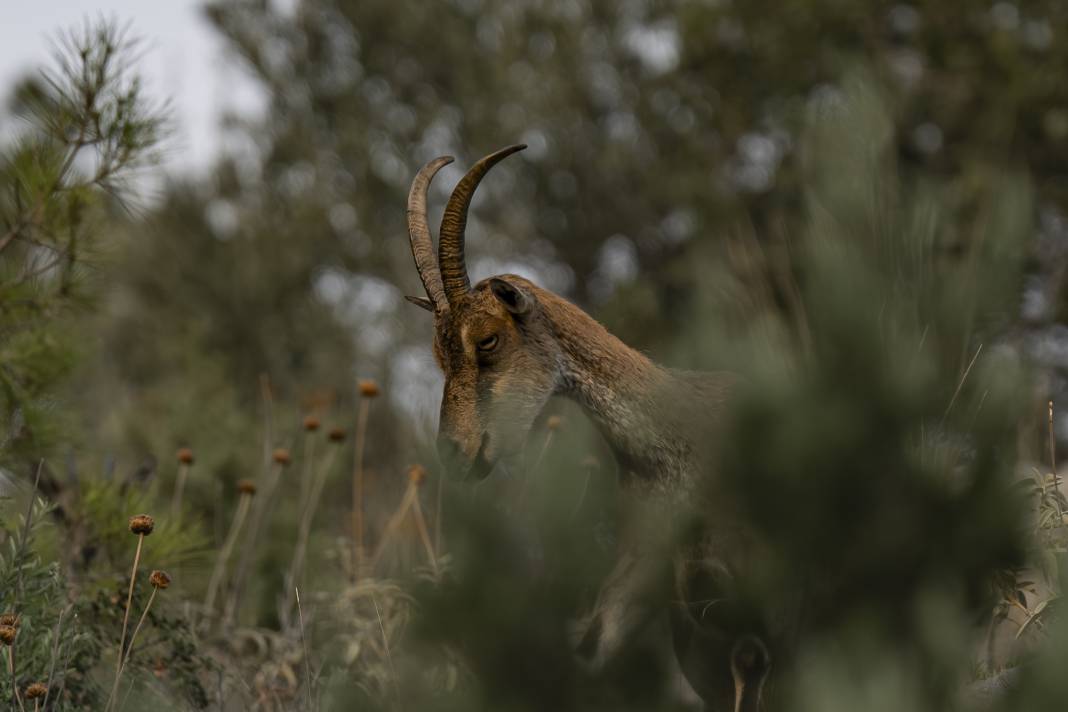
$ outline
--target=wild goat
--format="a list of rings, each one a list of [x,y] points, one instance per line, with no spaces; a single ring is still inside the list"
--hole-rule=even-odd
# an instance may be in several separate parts
[[[526,146],[515,144],[480,159],[457,184],[443,213],[436,260],[426,214],[426,194],[433,176],[453,158],[435,158],[418,172],[409,191],[407,212],[412,254],[427,296],[407,298],[435,315],[434,354],[445,376],[437,446],[443,464],[470,478],[484,478],[502,457],[518,452],[539,413],[552,395],[564,395],[578,402],[595,422],[617,457],[624,489],[637,494],[639,499],[664,501],[689,499],[706,453],[706,443],[719,420],[734,379],[730,374],[702,374],[665,369],[620,341],[578,307],[520,277],[506,274],[489,278],[471,286],[465,264],[465,229],[469,204],[480,181],[496,163]],[[756,624],[731,617],[730,593],[738,562],[732,555],[737,533],[721,526],[712,538],[712,555],[675,556],[676,601],[671,609],[676,656],[692,686],[712,709],[756,710],[771,660]],[[671,576],[647,545],[632,541],[622,545],[618,563],[604,585],[579,649],[596,663],[609,659],[641,626],[658,613],[644,603],[650,589]],[[695,581],[712,589],[695,595]],[[721,605],[706,605],[715,598]]]

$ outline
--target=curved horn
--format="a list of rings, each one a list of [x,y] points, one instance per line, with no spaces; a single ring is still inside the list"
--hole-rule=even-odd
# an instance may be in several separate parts
[[[445,294],[450,303],[467,294],[470,289],[470,283],[465,264],[464,241],[468,209],[474,193],[485,174],[498,162],[511,154],[526,148],[526,144],[518,144],[502,149],[479,160],[467,173],[456,186],[444,211],[439,234],[439,244],[438,263]]]
[[[412,254],[421,280],[435,312],[439,313],[447,310],[448,304],[433,250],[433,240],[427,223],[426,210],[427,191],[434,176],[441,168],[454,160],[451,156],[442,156],[429,162],[418,172],[411,185],[407,205],[407,218]]]

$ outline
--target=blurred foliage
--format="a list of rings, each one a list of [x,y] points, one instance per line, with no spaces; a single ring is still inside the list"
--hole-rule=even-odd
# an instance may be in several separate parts
[[[1017,462],[1016,438],[1026,412],[1028,386],[1017,357],[997,344],[1014,319],[1033,216],[1028,181],[1021,175],[1005,174],[989,188],[988,207],[963,232],[936,176],[915,184],[900,182],[885,105],[867,83],[852,82],[841,104],[814,119],[802,145],[809,224],[796,245],[800,273],[798,291],[809,348],[788,371],[774,364],[751,370],[752,395],[738,406],[721,470],[739,517],[771,554],[755,564],[750,584],[757,610],[797,616],[801,621],[766,619],[770,635],[789,651],[774,692],[792,709],[948,709],[973,668],[975,624],[991,615],[991,573],[1023,564],[1023,502],[1008,497]],[[946,239],[959,240],[960,250],[944,252]]]
[[[532,434],[527,473],[501,472],[473,490],[443,485],[436,471],[418,496],[443,537],[430,567],[414,530],[383,530],[406,485],[400,474],[410,462],[430,463],[437,389],[428,318],[401,298],[420,291],[405,235],[404,198],[416,168],[440,153],[458,156],[434,186],[434,205],[475,157],[519,139],[531,147],[485,182],[468,228],[472,277],[515,270],[589,308],[627,342],[679,367],[736,369],[748,378],[700,516],[742,525],[761,550],[739,595],[776,650],[773,709],[1059,709],[1068,691],[1059,669],[1068,637],[1057,611],[1065,568],[1064,504],[1036,405],[1064,381],[1064,316],[1068,311],[1068,85],[1063,80],[1068,12],[1062,2],[792,2],[409,0],[224,0],[207,5],[208,18],[266,95],[264,115],[228,119],[228,150],[208,176],[169,182],[150,211],[116,216],[121,179],[150,156],[162,124],[120,62],[126,39],[109,29],[75,35],[54,77],[20,87],[13,102],[27,129],[5,152],[0,217],[0,375],[5,463],[31,477],[41,458],[56,533],[32,553],[5,524],[4,583],[20,575],[41,595],[15,602],[26,617],[19,675],[39,674],[61,643],[73,661],[58,668],[75,708],[98,708],[111,671],[128,582],[129,514],[167,511],[179,469],[170,456],[181,445],[195,448],[184,503],[145,546],[176,573],[133,670],[130,704],[324,709],[683,709],[664,631],[653,626],[604,671],[587,670],[572,653],[574,631],[612,562],[621,513],[610,457],[575,409],[559,403],[567,428]],[[323,465],[326,431],[354,420],[357,375],[378,377],[384,394],[371,405],[366,448],[369,548],[388,553],[369,577],[353,580],[349,525],[351,449],[339,442]],[[219,610],[200,605],[209,570],[205,549],[223,540],[240,497],[234,483],[259,474],[263,527],[244,530]],[[300,521],[314,520],[297,616],[283,586]],[[294,464],[267,488],[273,448],[290,447]],[[998,683],[1011,668],[1013,691],[984,698],[975,678]],[[307,505],[307,478],[322,472],[322,506]],[[320,416],[324,429],[302,437],[302,415]],[[695,512],[672,512],[681,538]],[[143,572],[133,611],[147,600]]]

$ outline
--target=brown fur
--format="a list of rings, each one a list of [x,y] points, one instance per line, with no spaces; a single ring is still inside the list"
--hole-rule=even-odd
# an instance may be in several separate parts
[[[489,463],[518,448],[550,396],[559,394],[577,401],[595,421],[618,458],[626,485],[649,491],[684,495],[702,458],[697,444],[719,418],[734,378],[732,374],[678,372],[663,368],[624,344],[578,307],[516,275],[503,275],[477,283],[468,302],[437,328],[434,353],[446,377],[438,437],[450,441],[461,456],[458,465],[471,467],[481,448]],[[516,316],[496,296],[491,286],[504,283],[529,302],[528,311]],[[498,346],[489,353],[478,351],[478,342],[497,336]]]

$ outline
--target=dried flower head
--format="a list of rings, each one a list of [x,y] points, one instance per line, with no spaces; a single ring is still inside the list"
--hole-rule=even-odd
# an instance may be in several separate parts
[[[48,693],[48,688],[46,684],[41,682],[36,682],[29,685],[25,690],[25,697],[29,700],[33,700],[44,697]]]
[[[19,616],[14,613],[5,613],[0,615],[0,626],[9,626],[17,628],[19,624]]]
[[[346,439],[346,432],[344,428],[338,427],[333,427],[328,434],[328,438],[331,442],[340,443]]]
[[[240,479],[237,484],[237,489],[240,494],[254,495],[256,493],[257,489],[255,482],[249,479]]]
[[[321,424],[320,419],[314,415],[308,415],[303,420],[303,427],[305,431],[312,432],[317,431]]]
[[[177,458],[180,463],[188,465],[193,464],[194,460],[193,451],[187,447],[182,447],[177,452]]]
[[[546,422],[546,426],[548,430],[553,431],[557,430],[561,426],[562,422],[561,416],[557,415],[552,415],[547,418]]]
[[[9,625],[0,626],[0,643],[10,646],[14,643],[17,633],[16,627]]]
[[[168,588],[171,582],[171,577],[166,572],[159,570],[155,570],[150,573],[149,582],[156,588],[162,590]]]
[[[129,519],[129,528],[132,533],[140,535],[147,535],[151,534],[154,528],[154,520],[151,516],[144,514],[134,516]]]
[[[358,382],[358,386],[361,396],[368,398],[373,398],[379,395],[380,392],[378,384],[372,379],[360,379]]]
[[[413,464],[408,469],[408,478],[413,484],[420,485],[426,480],[427,474],[426,468],[419,464]]]
[[[272,456],[274,462],[284,466],[290,464],[290,454],[288,450],[284,448],[278,448],[273,451]]]

